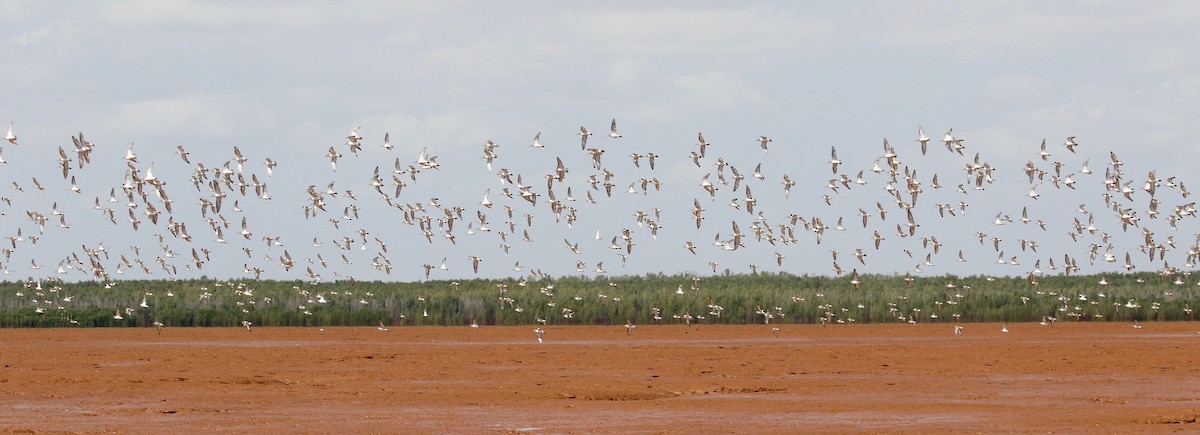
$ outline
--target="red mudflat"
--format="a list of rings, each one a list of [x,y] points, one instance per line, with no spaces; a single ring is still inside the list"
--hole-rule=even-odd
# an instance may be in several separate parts
[[[8,432],[225,433],[365,433],[496,432],[577,433],[840,432],[901,433],[1040,432],[1108,433],[1200,431],[1200,323],[1145,323],[1140,330],[1124,323],[1009,324],[1005,334],[999,324],[967,324],[959,337],[949,324],[899,325],[776,325],[732,326],[642,326],[627,335],[625,327],[544,326],[544,344],[538,344],[532,327],[393,327],[385,332],[374,327],[346,328],[164,329],[160,336],[152,329],[0,329],[0,429]]]

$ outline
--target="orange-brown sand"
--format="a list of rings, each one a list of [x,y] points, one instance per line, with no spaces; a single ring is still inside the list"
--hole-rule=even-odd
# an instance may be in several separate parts
[[[598,433],[811,433],[815,432],[974,433],[1014,432],[1097,433],[1200,431],[1200,323],[1146,323],[1139,330],[1126,323],[1059,323],[1055,326],[1010,323],[1005,334],[999,324],[966,324],[963,336],[954,335],[952,325],[777,325],[729,326],[642,325],[629,335],[623,326],[545,326],[545,344],[538,344],[532,327],[393,327],[385,332],[373,327],[346,328],[162,329],[54,329],[0,330],[0,430],[21,433]]]

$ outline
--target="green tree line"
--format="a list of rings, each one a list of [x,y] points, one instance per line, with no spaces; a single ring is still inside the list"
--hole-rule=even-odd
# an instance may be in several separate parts
[[[134,280],[115,283],[43,281],[0,282],[0,327],[146,327],[157,323],[177,327],[229,327],[247,322],[260,326],[462,325],[519,325],[538,324],[605,325],[671,323],[720,324],[787,323],[881,323],[1075,321],[1149,321],[1192,320],[1197,284],[1184,282],[1180,277],[1148,273],[1023,277],[866,275],[834,277],[768,273],[716,276],[664,275],[546,278],[532,282],[515,279],[406,282],[356,281],[318,282],[254,280]]]

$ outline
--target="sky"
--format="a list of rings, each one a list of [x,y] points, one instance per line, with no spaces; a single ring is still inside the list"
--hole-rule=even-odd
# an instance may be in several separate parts
[[[0,121],[12,121],[16,144],[1,141],[0,197],[4,279],[118,280],[217,277],[291,279],[412,281],[446,279],[768,272],[820,275],[843,273],[997,275],[1062,274],[1065,259],[1074,259],[1084,273],[1124,272],[1127,252],[1134,270],[1190,269],[1187,252],[1200,230],[1193,216],[1167,217],[1190,202],[1177,185],[1196,183],[1200,55],[1189,37],[1200,14],[1195,2],[712,2],[290,2],[150,1],[54,2],[0,0]],[[266,183],[269,200],[225,183],[223,210],[201,212],[200,199],[213,200],[214,167],[237,169],[234,147],[245,156],[241,176]],[[151,185],[131,202],[122,190],[132,168],[159,178],[174,207],[169,214]],[[977,157],[993,178],[978,191],[965,170]],[[71,138],[81,133],[95,147],[83,168]],[[593,133],[586,147],[604,151],[598,170],[581,146],[580,126]],[[903,205],[886,188],[907,192],[906,170],[922,190],[915,202],[905,192]],[[504,171],[538,197],[531,204],[499,176]],[[1105,189],[1113,154],[1122,162],[1114,191]],[[423,149],[439,166],[410,174]],[[883,156],[885,138],[896,153],[896,183]],[[587,181],[612,173],[612,197]],[[961,156],[941,144],[949,128],[964,148]],[[917,227],[910,237],[899,236],[907,206]],[[307,215],[312,185],[327,210]],[[865,183],[827,189],[831,177],[859,178]],[[558,158],[570,172],[548,190]],[[185,224],[191,241],[168,232],[168,221]],[[355,157],[346,142],[355,127],[363,145]],[[918,124],[932,140],[925,156],[919,151]],[[803,224],[817,218],[829,227],[821,237]],[[1149,259],[1146,246],[1167,246],[1165,259]],[[66,179],[59,168],[59,146],[72,161]],[[1075,219],[1090,220],[1097,231],[1076,234]],[[1136,211],[1137,225],[1122,229],[1121,212]],[[1031,183],[1024,169],[1028,161],[1046,174]],[[658,155],[654,170],[644,157],[634,166],[630,153]],[[191,180],[199,163],[208,168],[198,188]],[[1156,174],[1154,198],[1143,187],[1151,170]],[[661,181],[661,190],[641,190],[641,179]],[[697,166],[698,134],[710,144]],[[699,200],[704,220],[696,229],[692,205]],[[496,145],[490,169],[483,150],[489,140]],[[700,186],[706,174],[717,189],[713,197]],[[382,193],[371,187],[374,168],[379,167]],[[326,154],[331,146],[341,155],[334,170]],[[161,211],[157,225],[145,213],[149,204]],[[228,221],[221,244],[212,228]],[[957,214],[940,216],[938,205],[952,205]],[[735,223],[743,243],[730,250]],[[175,153],[178,145],[190,152],[188,164]],[[835,172],[829,162],[834,148],[841,163]],[[734,190],[733,168],[746,177]],[[1063,145],[1070,136],[1079,144],[1073,153]],[[607,137],[614,118],[621,138]],[[550,189],[564,211],[551,210]],[[784,174],[797,184],[785,195]],[[416,221],[431,223],[428,239]],[[406,184],[397,197],[393,176]],[[265,158],[278,162],[268,176]],[[996,226],[997,214],[1014,220]],[[871,215],[864,228],[859,208]],[[764,152],[759,135],[772,139]],[[1071,175],[1075,189],[1060,184]]]

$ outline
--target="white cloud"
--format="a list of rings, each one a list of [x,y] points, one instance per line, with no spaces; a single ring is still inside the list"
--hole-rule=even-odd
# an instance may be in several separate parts
[[[22,46],[32,45],[49,42],[53,43],[64,44],[72,42],[80,33],[74,26],[69,18],[65,18],[47,23],[13,37],[9,38],[10,42]]]
[[[108,4],[100,14],[109,21],[125,25],[134,25],[169,26],[182,24],[223,27],[240,26],[272,27],[289,26],[299,26],[315,23],[322,15],[314,8],[292,3],[274,5],[255,2],[197,2],[189,0],[128,0]]]
[[[1166,81],[1160,84],[1159,87],[1161,91],[1169,93],[1175,92],[1187,98],[1200,98],[1200,75],[1182,78],[1177,80]]]
[[[197,96],[150,100],[133,102],[120,105],[117,112],[117,122],[128,129],[146,134],[163,134],[182,130],[205,131],[222,135],[231,131],[231,119],[222,108],[207,103]]]
[[[609,66],[609,79],[612,84],[621,88],[627,88],[646,81],[648,77],[655,69],[654,64],[645,59],[621,58],[612,62]]]
[[[690,102],[708,108],[729,110],[767,102],[767,98],[759,91],[739,76],[726,72],[707,72],[703,73],[685,74],[675,76],[673,80],[676,87],[681,89]]]
[[[795,14],[786,9],[753,7],[744,9],[690,9],[616,10],[582,14],[564,14],[565,18],[572,29],[580,33],[582,39],[591,41],[601,48],[626,53],[679,55],[696,53],[732,51],[748,53],[758,53],[784,49],[823,48],[836,39],[837,30],[834,24]]]
[[[128,102],[116,105],[112,119],[105,124],[120,131],[122,136],[132,138],[159,137],[163,136],[184,137],[225,138],[242,131],[273,127],[276,121],[273,111],[260,108],[249,102],[237,97],[214,94],[194,94],[181,96]]]
[[[1050,89],[1050,85],[1047,81],[1033,76],[1019,74],[998,77],[988,80],[984,85],[984,92],[993,98],[1003,101],[1021,101],[1045,96],[1046,92]]]
[[[941,46],[957,47],[960,53],[986,54],[999,48],[1022,50],[1054,50],[1065,47],[1076,47],[1087,43],[1089,37],[1126,34],[1132,31],[1155,31],[1165,28],[1189,29],[1200,16],[1200,6],[1193,3],[1118,3],[1105,7],[1077,7],[1067,3],[1021,2],[964,3],[960,2],[928,2],[925,7],[915,7],[910,3],[883,3],[877,13],[869,16],[869,26],[879,31],[865,33],[865,40],[886,45],[929,48]]]

